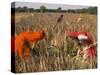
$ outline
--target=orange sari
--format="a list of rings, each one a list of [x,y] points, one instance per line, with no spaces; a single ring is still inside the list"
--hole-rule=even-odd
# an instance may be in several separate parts
[[[10,40],[15,41],[15,45],[15,49],[13,49],[14,45],[13,46],[14,43],[12,43],[12,47],[11,47],[13,52],[14,50],[16,54],[17,53],[18,56],[22,58],[23,56],[24,58],[24,54],[23,54],[25,50],[25,57],[28,57],[30,54],[30,49],[28,45],[27,46],[26,42],[29,43],[31,42],[35,44],[40,40],[41,40],[46,36],[43,34],[46,34],[42,31],[38,32],[23,32],[18,35],[15,39],[13,38]]]

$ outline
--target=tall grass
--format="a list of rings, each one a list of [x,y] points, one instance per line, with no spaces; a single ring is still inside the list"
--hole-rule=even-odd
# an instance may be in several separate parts
[[[21,59],[16,56],[16,72],[39,72],[44,71],[42,72],[51,71],[69,70],[85,69],[89,69],[96,68],[97,66],[97,57],[93,58],[92,58],[88,60],[90,63],[85,63],[85,65],[82,61],[82,57],[76,57],[76,54],[77,52],[75,43],[71,42],[72,40],[67,36],[67,32],[72,31],[79,31],[83,29],[83,30],[91,32],[94,36],[94,40],[96,41],[97,39],[96,35],[97,32],[96,27],[97,29],[96,17],[97,19],[96,15],[84,14],[82,14],[82,20],[78,23],[77,24],[77,19],[80,14],[77,14],[63,13],[64,15],[64,17],[61,23],[59,23],[56,25],[57,18],[59,17],[61,13],[22,13],[16,13],[16,17],[17,17],[15,22],[16,28],[16,35],[18,35],[22,32],[25,31],[27,31],[27,27],[30,26],[32,27],[33,31],[35,31],[42,27],[42,28],[48,30],[46,31],[47,37],[47,41],[42,40],[38,42],[38,43],[35,48],[36,49],[31,50],[30,57],[26,59]],[[47,48],[48,54],[47,56],[46,50]],[[50,45],[55,45],[53,46],[49,48]],[[30,15],[33,14],[34,14],[34,16]],[[19,15],[21,17],[18,17]],[[28,17],[25,17],[26,16]],[[54,27],[56,28],[53,28]]]

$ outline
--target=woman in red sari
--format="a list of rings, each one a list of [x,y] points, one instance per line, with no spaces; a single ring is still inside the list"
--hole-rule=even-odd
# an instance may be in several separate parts
[[[76,39],[78,43],[78,45],[82,47],[83,49],[78,51],[77,55],[83,54],[82,55],[84,60],[87,60],[88,57],[89,59],[95,57],[96,55],[95,43],[94,42],[93,35],[89,32],[84,32],[86,31],[82,32],[84,31],[80,32],[82,31],[78,32],[69,32],[68,34],[72,39]]]

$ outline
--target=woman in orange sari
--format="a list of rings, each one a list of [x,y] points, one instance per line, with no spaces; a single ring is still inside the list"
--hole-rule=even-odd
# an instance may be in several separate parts
[[[12,52],[16,51],[14,52],[18,54],[17,55],[21,58],[25,57],[23,56],[28,57],[30,54],[30,46],[29,48],[28,43],[30,43],[30,42],[34,44],[34,45],[33,49],[38,41],[43,39],[46,38],[45,32],[43,31],[37,31],[35,32],[23,32],[18,35],[15,39],[11,37],[12,39],[10,40],[15,41],[15,42],[15,48],[12,44],[12,48],[11,46],[12,50]],[[25,50],[25,55],[24,53]],[[14,42],[13,44],[12,42],[13,45],[14,44]],[[13,49],[14,47],[15,49]]]

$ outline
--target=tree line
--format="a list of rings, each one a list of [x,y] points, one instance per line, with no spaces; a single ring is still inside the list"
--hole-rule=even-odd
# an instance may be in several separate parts
[[[72,9],[64,10],[60,7],[59,7],[56,9],[48,9],[44,6],[42,4],[42,7],[41,5],[39,9],[29,8],[27,6],[14,8],[16,9],[14,10],[17,12],[44,12],[42,13],[47,12],[62,12],[75,13],[86,13],[93,14],[97,14],[97,7],[91,7],[79,9]]]

